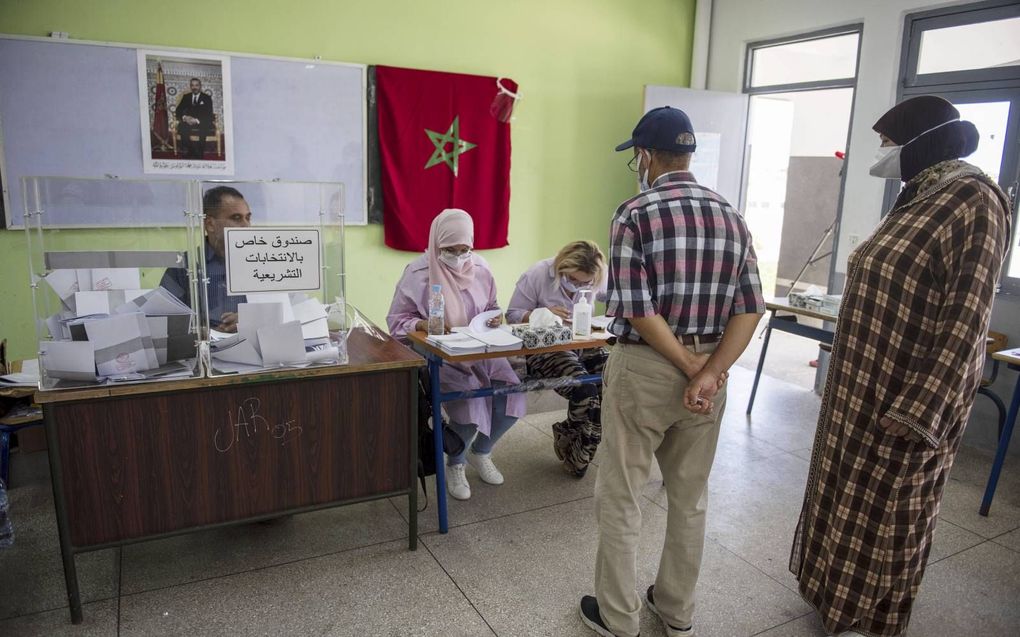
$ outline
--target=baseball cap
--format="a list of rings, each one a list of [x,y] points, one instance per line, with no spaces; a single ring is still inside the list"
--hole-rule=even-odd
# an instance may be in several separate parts
[[[690,153],[696,150],[696,140],[690,119],[682,110],[667,106],[651,109],[641,119],[633,130],[632,138],[615,147],[616,151],[626,150],[635,146],[648,149],[661,150],[679,153]]]

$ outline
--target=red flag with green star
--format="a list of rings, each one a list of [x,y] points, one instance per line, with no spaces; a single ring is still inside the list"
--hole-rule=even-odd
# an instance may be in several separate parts
[[[434,217],[447,208],[461,208],[471,215],[475,228],[475,249],[501,248],[507,245],[510,189],[509,181],[511,146],[509,123],[500,122],[492,113],[493,102],[499,93],[496,77],[489,77],[378,66],[376,70],[376,91],[380,158],[383,193],[383,226],[386,246],[401,250],[422,251],[427,247],[430,226]],[[516,92],[517,84],[501,77],[504,88]]]

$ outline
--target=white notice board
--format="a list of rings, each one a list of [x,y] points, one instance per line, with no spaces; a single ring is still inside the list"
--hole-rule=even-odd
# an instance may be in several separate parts
[[[321,237],[318,229],[271,228],[224,228],[227,294],[232,296],[262,292],[283,292],[318,291],[321,286]]]
[[[644,100],[645,112],[657,107],[668,106],[681,109],[689,116],[694,127],[698,145],[693,157],[691,170],[697,180],[720,194],[733,206],[740,209],[744,175],[745,144],[749,95],[675,87],[650,85],[645,87]]]
[[[213,54],[221,52],[8,35],[0,35],[0,163],[7,228],[24,228],[21,178],[35,176],[102,178],[125,180],[152,178],[143,169],[138,50]],[[343,182],[343,207],[346,225],[367,224],[366,66],[362,65],[229,53],[235,161],[230,179],[241,181],[279,181]],[[185,219],[177,203],[161,205],[156,191],[143,193],[150,215],[143,219],[120,211],[71,208],[48,218],[47,227],[184,226]],[[303,218],[304,211],[273,211],[285,224],[318,225],[318,216]],[[113,201],[113,197],[96,193],[92,200]],[[90,187],[103,189],[104,181],[94,181]],[[178,174],[179,179],[195,179],[198,175]],[[109,192],[118,193],[118,184],[112,183]]]

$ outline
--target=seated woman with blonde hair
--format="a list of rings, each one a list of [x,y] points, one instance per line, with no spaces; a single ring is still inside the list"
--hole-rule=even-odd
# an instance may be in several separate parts
[[[574,303],[579,300],[581,292],[592,292],[595,300],[605,300],[607,282],[605,258],[598,245],[592,241],[578,240],[565,245],[555,257],[542,260],[525,272],[518,281],[507,312],[509,323],[527,323],[533,310],[545,307],[561,319],[570,320]],[[554,451],[568,473],[580,478],[584,476],[601,439],[601,422],[600,413],[601,385],[586,385],[556,389],[557,393],[569,400],[567,420],[553,424]],[[527,359],[527,371],[530,377],[553,378],[601,373],[608,354],[605,348],[531,355]]]

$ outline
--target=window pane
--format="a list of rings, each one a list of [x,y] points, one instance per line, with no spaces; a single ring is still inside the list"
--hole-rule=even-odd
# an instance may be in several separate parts
[[[965,159],[970,163],[976,166],[998,182],[1002,163],[1005,140],[1010,108],[1010,101],[995,102],[955,104],[961,115],[961,119],[972,122],[977,129],[980,137],[977,151]]]
[[[1020,65],[1020,17],[922,31],[917,74],[948,72]]]
[[[847,78],[855,78],[859,33],[849,34],[752,49],[752,66],[751,87],[758,87]]]

